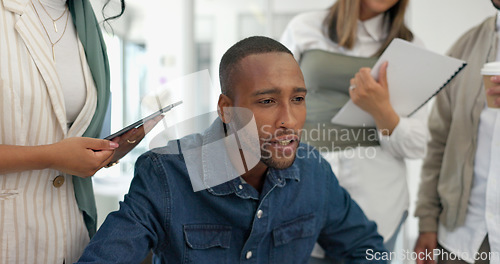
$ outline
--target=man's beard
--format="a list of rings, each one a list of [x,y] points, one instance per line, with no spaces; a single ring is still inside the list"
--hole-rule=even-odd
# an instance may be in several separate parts
[[[294,153],[292,158],[284,160],[274,159],[272,154],[270,150],[268,150],[263,147],[261,147],[261,162],[265,164],[267,166],[271,168],[280,169],[285,169],[291,167],[294,162],[296,158],[296,150]],[[298,146],[301,144],[297,144]]]
[[[262,156],[261,161],[262,162],[267,166],[271,168],[280,169],[284,169],[288,168],[293,164],[296,157],[295,157],[292,159],[284,161],[279,161],[275,160],[271,157],[266,157]]]

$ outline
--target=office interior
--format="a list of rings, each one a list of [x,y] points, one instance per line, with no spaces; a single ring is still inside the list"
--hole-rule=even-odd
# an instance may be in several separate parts
[[[148,114],[151,109],[144,107],[144,98],[173,82],[198,72],[211,87],[204,91],[177,91],[191,98],[196,105],[191,113],[182,113],[181,119],[216,110],[216,104],[219,93],[218,66],[221,56],[231,45],[243,38],[254,35],[263,35],[278,39],[291,18],[302,12],[325,9],[334,4],[332,0],[166,0],[126,0],[127,7],[123,16],[103,26],[109,57],[112,77],[111,81],[112,99],[109,131],[114,132]],[[444,55],[461,34],[496,12],[489,0],[411,0],[407,13],[407,25],[424,43],[426,48]],[[151,137],[147,136],[134,150],[122,159],[118,165],[100,170],[93,178],[100,225],[108,213],[118,209],[118,202],[123,200],[133,176],[134,163],[138,156],[150,149]],[[418,189],[421,160],[416,160],[407,160],[409,190],[411,197],[409,216],[401,231],[397,245],[399,249],[412,249],[418,235],[417,220],[413,216],[416,193]],[[105,16],[114,15],[119,9],[119,0],[111,0],[104,12]],[[102,8],[106,0],[91,0],[98,18],[102,20]],[[419,77],[416,71],[415,78]],[[169,91],[176,93],[175,89]]]

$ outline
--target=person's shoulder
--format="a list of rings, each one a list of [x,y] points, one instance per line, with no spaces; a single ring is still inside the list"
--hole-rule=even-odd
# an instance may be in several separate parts
[[[413,33],[413,41],[412,39],[411,43],[419,47],[424,48],[425,48],[425,44],[422,39]]]
[[[484,39],[484,37],[489,37],[494,30],[495,30],[495,26],[496,16],[492,16],[483,21],[482,23],[472,28],[467,31],[455,42],[451,48],[448,53],[452,56],[456,57],[461,55],[466,47],[468,47],[476,45],[480,45]]]
[[[301,13],[292,18],[289,24],[290,26],[295,28],[308,27],[314,27],[314,28],[323,26],[322,25],[324,20],[328,14],[328,10],[321,10],[317,11],[312,11]]]
[[[316,148],[306,143],[300,143],[297,149],[296,156],[296,162],[297,162],[299,166],[313,166],[317,168],[319,163],[326,162]]]
[[[329,162],[325,160],[319,151],[314,147],[308,144],[304,143],[300,143],[296,153],[295,165],[297,166],[301,174],[301,178],[305,179],[307,178],[309,182],[314,184],[319,182],[323,182],[333,180],[336,182],[336,178],[332,170]]]
[[[485,19],[484,21],[477,25],[473,27],[464,33],[459,40],[464,38],[465,37],[469,37],[472,35],[477,34],[484,31],[491,31],[495,30],[496,24],[495,26],[496,20],[496,14],[495,16],[491,16]]]
[[[164,166],[170,164],[184,164],[183,154],[182,151],[188,149],[194,149],[199,147],[202,143],[202,135],[198,134],[191,134],[182,138],[168,141],[168,142],[165,146],[161,147],[154,148],[146,152],[139,157],[137,161],[136,166],[142,166],[142,164],[146,159],[153,163],[160,163]]]
[[[328,10],[314,10],[316,11],[311,11],[300,13],[293,17],[292,20],[293,21],[312,21],[323,20],[328,14]]]

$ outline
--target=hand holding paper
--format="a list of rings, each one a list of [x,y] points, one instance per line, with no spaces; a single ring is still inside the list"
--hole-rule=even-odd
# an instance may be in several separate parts
[[[387,71],[388,63],[384,62],[381,67],[378,78],[379,81],[375,80],[371,74],[371,68],[361,68],[359,72],[350,80],[351,86],[356,88],[350,89],[349,92],[352,102],[363,110],[371,115],[380,131],[385,135],[390,135],[399,122],[399,117],[391,105],[387,80]]]
[[[435,95],[465,67],[466,63],[460,60],[435,53],[416,46],[406,41],[399,39],[394,39],[375,64],[371,72],[372,76],[377,80],[380,67],[383,62],[388,62],[389,66],[387,69],[387,80],[390,97],[390,102],[395,111],[399,116],[408,117],[416,111]],[[348,126],[373,126],[377,123],[370,114],[359,107],[351,100],[332,118],[332,123]],[[415,78],[416,74],[420,77]]]

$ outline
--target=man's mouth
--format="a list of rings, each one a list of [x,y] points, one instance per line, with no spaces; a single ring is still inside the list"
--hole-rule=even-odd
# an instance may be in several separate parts
[[[278,141],[278,144],[284,146],[288,145],[294,141],[295,140],[281,140],[283,141]]]
[[[288,146],[297,142],[298,142],[298,138],[299,139],[297,135],[286,135],[284,136],[280,136],[274,139],[269,141],[269,143],[280,147],[283,146]]]
[[[268,140],[264,141],[262,146],[264,151],[262,155],[266,158],[290,158],[294,157],[297,149],[299,145],[299,136],[295,134],[288,134],[284,135],[280,135]]]

